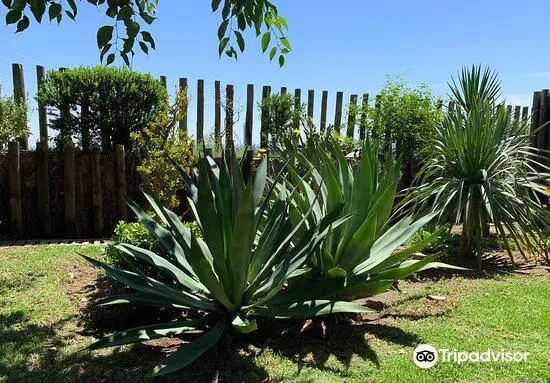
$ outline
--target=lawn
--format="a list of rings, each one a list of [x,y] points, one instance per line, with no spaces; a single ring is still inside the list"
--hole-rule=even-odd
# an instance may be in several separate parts
[[[381,313],[366,317],[342,316],[321,321],[297,323],[290,327],[266,324],[249,338],[228,338],[187,369],[159,381],[178,382],[328,382],[546,382],[550,381],[550,358],[549,354],[550,324],[550,274],[543,268],[541,275],[508,273],[483,275],[466,274],[432,281],[409,281],[401,283],[401,293],[393,291],[369,303],[382,309]],[[0,382],[133,382],[146,381],[151,368],[178,344],[179,340],[157,341],[147,345],[128,346],[118,349],[91,353],[84,348],[94,340],[85,314],[94,298],[96,273],[75,253],[79,252],[98,258],[104,249],[99,246],[60,246],[50,245],[21,248],[0,248]],[[427,371],[419,368],[412,363],[412,351],[420,343],[432,344],[436,347],[469,351],[499,350],[530,352],[526,363],[468,363],[460,365],[440,362]],[[115,322],[121,318],[114,315],[108,319]]]

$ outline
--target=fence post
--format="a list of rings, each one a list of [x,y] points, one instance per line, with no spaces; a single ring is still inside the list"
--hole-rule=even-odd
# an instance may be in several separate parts
[[[543,125],[547,124],[550,120],[550,98],[549,89],[545,89],[541,92],[539,121],[539,125]],[[538,132],[537,137],[537,147],[540,149],[545,150],[547,149],[549,130],[548,126],[546,126]]]
[[[233,136],[233,123],[234,113],[233,106],[234,90],[233,85],[226,85],[226,96],[225,117],[225,121],[226,149],[226,156],[228,153],[231,157],[234,147]]]
[[[336,97],[335,115],[334,124],[334,131],[339,134],[340,134],[341,130],[342,108],[343,100],[343,92],[337,92]]]
[[[75,238],[77,233],[76,226],[76,196],[75,153],[74,144],[71,142],[67,142],[64,147],[64,195],[65,217],[65,232],[69,238]]]
[[[197,129],[196,127],[197,144],[199,147],[204,145],[204,80],[199,79],[197,83]]]
[[[294,110],[299,112],[301,114],[302,105],[301,104],[301,89],[295,89],[294,98]],[[300,127],[300,120],[299,118],[295,118],[294,125],[294,129],[299,129]]]
[[[529,115],[529,107],[525,106],[524,108],[523,106],[522,113],[522,120],[527,120],[528,116],[529,117],[528,113]]]
[[[281,87],[280,93],[281,95],[285,95],[287,92],[287,87]]]
[[[246,116],[244,132],[245,145],[246,155],[245,160],[243,166],[243,177],[246,183],[250,179],[252,172],[253,151],[252,148],[253,120],[254,94],[254,84],[247,84],[247,101]]]
[[[179,126],[180,132],[184,132],[187,133],[188,127],[188,93],[188,83],[187,78],[180,78],[179,81],[179,90],[184,94],[187,101],[184,107],[184,111],[179,122]]]
[[[160,81],[162,85],[166,90],[167,87],[167,80],[166,76],[160,76]]]
[[[356,95],[351,95],[350,98],[350,103],[348,115],[347,129],[346,136],[350,138],[354,138],[355,125],[356,119],[357,108],[358,96]]]
[[[25,86],[24,81],[24,75],[23,68],[22,64],[17,64],[13,63],[12,66],[13,86],[14,100],[18,103],[25,104],[26,100]],[[20,150],[28,150],[28,133],[27,135],[19,139],[20,145]]]
[[[9,211],[11,232],[19,237],[23,234],[22,217],[22,202],[21,185],[20,162],[20,143],[17,141],[10,141],[8,147],[9,184],[10,197],[9,202]]]
[[[537,142],[536,137],[537,136],[533,134],[539,126],[540,110],[540,109],[541,92],[536,91],[533,95],[533,99],[531,111],[531,123],[532,145],[536,147]]]
[[[267,124],[265,120],[265,108],[263,104],[266,98],[270,97],[271,90],[271,86],[263,86],[262,91],[261,119],[260,140],[260,146],[262,149],[266,149],[268,145],[269,135],[267,128]]]
[[[308,122],[311,126],[312,124],[311,120],[312,121],[314,114],[314,90],[308,90],[308,95],[307,112]]]
[[[127,208],[124,197],[126,194],[126,181],[125,158],[125,147],[121,144],[117,144],[116,149],[117,176],[117,184],[118,188],[117,199],[117,204],[119,216],[120,220],[127,220]]]
[[[46,106],[39,102],[38,103],[39,126],[40,142],[48,142],[48,128],[47,113]],[[43,83],[45,75],[45,70],[43,66],[37,65],[36,68],[38,90]]]
[[[360,140],[364,140],[366,136],[367,123],[368,111],[368,103],[369,95],[368,93],[364,93],[362,97],[361,117],[360,124],[360,129],[359,134]]]
[[[328,91],[323,91],[322,94],[321,107],[320,126],[320,130],[323,131],[326,129],[327,109],[328,95]]]
[[[102,190],[101,167],[101,160],[100,151],[97,147],[92,150],[91,161],[92,192],[92,211],[94,231],[97,237],[102,237],[104,234],[103,209],[102,200]]]
[[[218,150],[221,148],[221,85],[220,81],[215,81],[215,114],[214,129],[214,133],[215,149]]]
[[[520,120],[521,110],[521,106],[515,106],[514,111],[514,119],[515,121],[519,121]]]
[[[47,237],[51,236],[51,208],[50,201],[49,178],[48,155],[48,145],[47,141],[38,141],[36,145],[36,160],[37,182],[37,189],[38,207],[42,234]]]

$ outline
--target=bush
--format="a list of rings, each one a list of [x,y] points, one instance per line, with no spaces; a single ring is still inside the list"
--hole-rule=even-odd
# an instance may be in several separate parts
[[[185,188],[185,184],[174,167],[172,161],[174,161],[187,172],[198,161],[193,153],[194,147],[194,141],[188,137],[186,132],[180,131],[177,127],[178,122],[183,118],[188,101],[185,92],[178,92],[174,105],[163,113],[158,113],[152,121],[142,130],[132,134],[137,146],[144,149],[144,158],[136,170],[141,174],[143,187],[150,193],[154,194],[170,209],[179,208],[180,200],[177,195]]]
[[[538,195],[550,195],[546,186],[550,178],[549,169],[545,164],[545,153],[532,147],[529,123],[525,120],[517,120],[499,103],[500,85],[496,74],[488,68],[473,67],[463,69],[457,81],[453,81],[450,87],[456,102],[456,111],[449,113],[436,129],[431,152],[419,174],[419,186],[412,189],[403,204],[419,211],[437,211],[439,223],[451,226],[462,223],[461,251],[464,255],[481,257],[482,238],[487,224],[492,221],[508,252],[512,263],[511,243],[515,244],[526,260],[528,254],[535,255],[541,251],[548,261],[548,243],[544,242],[543,230],[550,225],[550,215],[541,204]]]
[[[300,119],[304,116],[305,104],[301,104],[299,109],[295,109],[295,97],[286,93],[284,94],[273,94],[265,98],[259,105],[261,116],[262,126],[265,126],[268,137],[269,149],[274,150],[280,150],[286,147],[286,141],[292,141],[295,135],[294,130],[300,123]]]
[[[99,145],[103,151],[112,151],[118,143],[129,147],[131,142],[130,136],[131,132],[140,132],[154,119],[158,112],[165,111],[167,100],[166,90],[159,81],[146,74],[142,74],[128,69],[99,67],[83,67],[61,71],[49,71],[36,98],[49,107],[52,128],[60,132],[54,139],[59,149],[65,141],[76,139],[77,147],[88,151],[93,145]]]
[[[426,147],[427,139],[434,136],[437,124],[442,118],[443,114],[438,101],[432,94],[427,85],[423,84],[416,88],[410,87],[404,79],[388,79],[384,88],[376,99],[376,107],[369,110],[369,117],[372,128],[370,133],[373,138],[378,138],[382,144],[386,148],[393,144],[395,158],[400,158],[404,166],[403,183],[408,186],[412,183],[416,171],[417,159]]]
[[[0,97],[0,149],[4,148],[10,141],[28,136],[27,115],[27,105],[24,103],[19,103],[14,100],[13,97]]]

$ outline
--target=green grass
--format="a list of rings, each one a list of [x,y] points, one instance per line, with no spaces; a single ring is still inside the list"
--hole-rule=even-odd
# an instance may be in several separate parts
[[[406,284],[404,292],[379,321],[325,320],[323,337],[320,321],[306,326],[300,323],[287,327],[268,324],[247,339],[234,339],[230,346],[219,345],[186,370],[160,381],[217,382],[347,382],[540,382],[550,382],[550,364],[548,340],[550,336],[550,276],[504,275],[480,279],[452,278],[428,284]],[[82,319],[77,312],[78,296],[70,298],[64,288],[75,269],[85,267],[85,263],[76,255],[77,251],[93,256],[100,256],[101,247],[63,246],[41,246],[25,248],[0,249],[0,382],[134,382],[147,381],[146,375],[155,363],[162,359],[167,345],[160,344],[131,346],[99,352],[82,351],[93,339],[83,333]],[[527,363],[472,363],[466,364],[438,363],[433,369],[421,370],[412,363],[412,351],[420,342],[459,351],[510,350],[530,353]],[[446,296],[443,302],[427,300],[426,295]]]

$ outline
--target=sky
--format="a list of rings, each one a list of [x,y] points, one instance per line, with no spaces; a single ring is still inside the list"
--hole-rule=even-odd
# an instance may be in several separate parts
[[[463,0],[459,1],[437,0],[339,0],[272,0],[289,23],[288,37],[293,49],[282,69],[260,52],[260,41],[251,34],[245,34],[247,48],[237,61],[227,58],[218,59],[216,31],[222,16],[211,12],[209,0],[195,1],[176,1],[160,0],[158,7],[158,18],[150,28],[158,48],[147,56],[138,52],[133,61],[133,69],[156,76],[167,75],[169,91],[175,91],[179,77],[188,77],[190,86],[191,102],[189,113],[190,132],[194,130],[196,110],[194,94],[197,79],[205,79],[205,131],[213,130],[214,80],[235,86],[236,106],[244,110],[247,84],[255,84],[255,101],[260,99],[262,85],[271,85],[274,90],[283,86],[302,89],[302,101],[306,98],[308,89],[315,89],[315,120],[319,118],[322,89],[329,91],[328,123],[334,119],[334,101],[336,91],[344,91],[344,101],[352,94],[376,94],[384,85],[387,76],[405,78],[414,86],[425,82],[435,94],[444,98],[447,94],[447,82],[465,65],[478,64],[489,65],[499,73],[504,97],[513,105],[530,106],[533,91],[550,87],[550,50],[548,46],[548,18],[550,7],[548,0],[526,0],[522,2],[503,0]],[[97,28],[110,22],[106,16],[85,1],[81,1],[77,23],[66,19],[60,26],[46,22],[42,25],[32,24],[27,31],[15,35],[13,26],[0,25],[0,82],[3,96],[12,92],[11,63],[24,64],[27,91],[30,102],[31,144],[37,140],[37,114],[33,98],[36,92],[36,64],[48,68],[99,65],[99,54],[96,43]],[[242,134],[244,111],[235,129],[238,136]],[[6,11],[2,6],[0,16],[3,21]],[[255,115],[255,133],[259,123]]]

